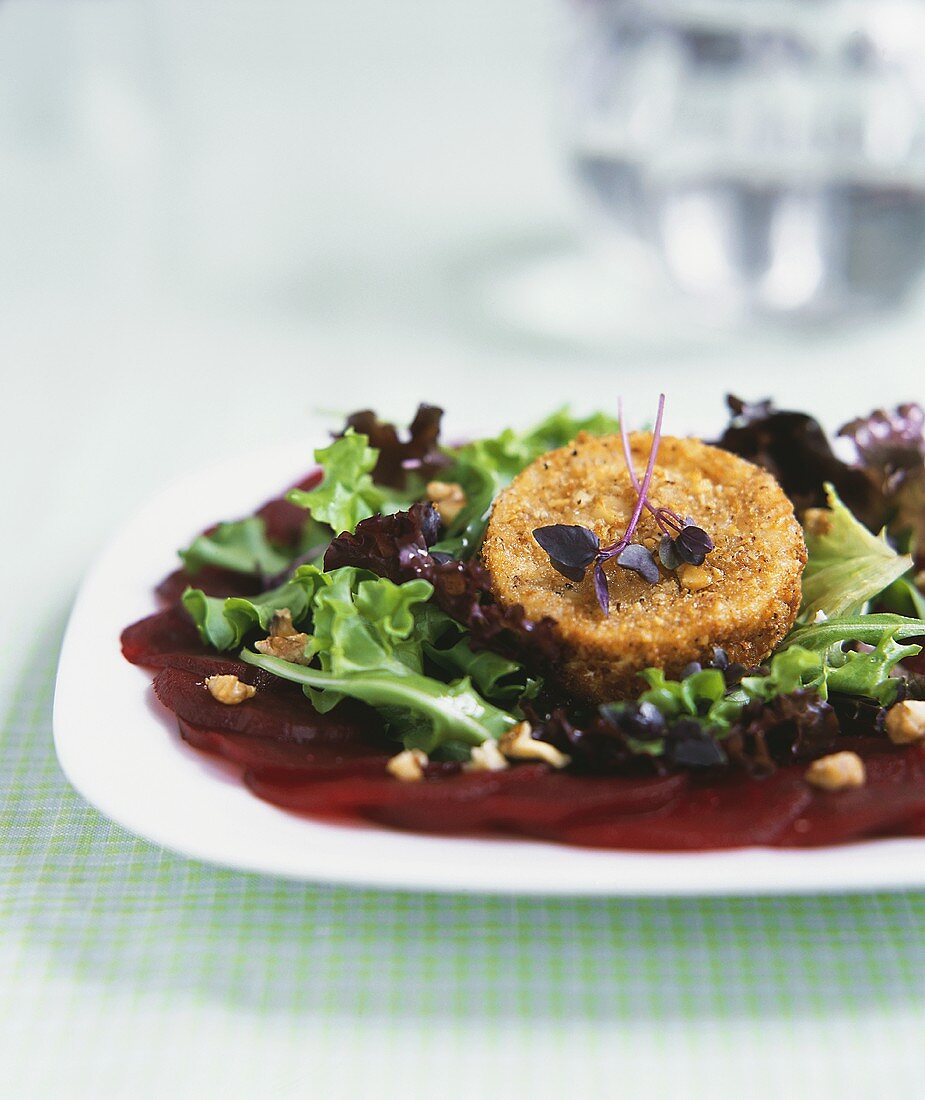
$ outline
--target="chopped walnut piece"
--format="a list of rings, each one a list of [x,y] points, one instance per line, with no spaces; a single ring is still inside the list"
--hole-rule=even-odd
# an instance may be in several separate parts
[[[205,685],[212,696],[219,702],[226,705],[237,705],[253,697],[256,693],[255,687],[241,681],[236,675],[230,674],[209,676],[205,681]]]
[[[293,623],[291,612],[289,608],[282,608],[274,612],[270,623],[269,632],[270,637],[290,637],[298,633]]]
[[[925,736],[925,701],[913,700],[907,700],[895,704],[888,710],[884,723],[885,729],[891,741],[896,744],[909,744],[922,740]]]
[[[805,774],[806,781],[819,789],[831,792],[862,787],[866,780],[866,773],[863,761],[855,752],[841,751],[821,758],[812,762]]]
[[[255,641],[255,648],[258,652],[300,665],[310,665],[310,659],[305,656],[305,648],[309,639],[309,635],[302,633],[295,633],[285,636],[270,636],[264,640]]]
[[[428,756],[421,749],[412,749],[400,752],[391,758],[386,765],[387,771],[396,778],[404,782],[414,782],[422,780],[424,776],[424,768],[428,763]]]
[[[465,771],[500,771],[509,767],[508,761],[499,749],[497,742],[490,740],[472,748],[470,761],[463,766]]]
[[[822,536],[830,533],[832,513],[827,508],[807,508],[803,514],[803,527],[809,533],[818,536]]]
[[[450,483],[435,480],[428,483],[426,487],[427,496],[432,501],[444,523],[452,523],[467,504],[467,499],[464,491],[459,483]]]
[[[531,735],[531,725],[523,720],[501,736],[498,745],[501,753],[508,758],[540,761],[558,769],[564,768],[571,762],[571,758],[547,742],[534,739]]]
[[[681,585],[691,591],[700,591],[713,584],[713,576],[703,567],[684,563],[676,570]]]

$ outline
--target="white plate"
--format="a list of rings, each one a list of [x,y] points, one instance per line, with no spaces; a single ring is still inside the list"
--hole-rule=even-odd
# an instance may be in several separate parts
[[[236,779],[180,740],[171,716],[152,698],[150,672],[129,665],[120,654],[119,635],[125,625],[155,609],[151,587],[176,564],[175,550],[216,517],[242,515],[306,472],[311,448],[302,444],[260,454],[259,464],[249,457],[193,474],[160,493],[115,537],[82,584],[66,633],[56,684],[54,730],[57,755],[68,780],[90,803],[130,831],[184,855],[235,868],[307,880],[404,889],[550,895],[686,895],[809,892],[925,886],[925,839],[890,839],[809,851],[750,849],[718,853],[653,854],[588,850],[524,840],[448,839],[368,827],[334,826],[293,815],[257,799]]]

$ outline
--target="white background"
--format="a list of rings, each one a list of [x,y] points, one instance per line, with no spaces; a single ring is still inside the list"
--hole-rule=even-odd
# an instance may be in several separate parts
[[[666,389],[675,403],[698,391],[720,420],[720,396],[729,384],[753,396],[774,390],[785,403],[817,403],[829,419],[917,391],[922,343],[919,311],[817,330],[731,326],[654,294],[636,257],[628,254],[622,271],[593,278],[553,259],[577,241],[583,215],[564,162],[556,124],[557,62],[565,22],[557,5],[528,0],[294,2],[75,0],[8,0],[0,8],[0,362],[2,407],[0,509],[18,535],[0,540],[0,567],[15,582],[2,602],[13,624],[53,603],[61,616],[83,569],[107,535],[151,491],[192,465],[299,435],[310,411],[372,405],[406,417],[420,398],[442,403],[462,421],[485,405],[517,422],[564,399],[613,407],[617,391]]]

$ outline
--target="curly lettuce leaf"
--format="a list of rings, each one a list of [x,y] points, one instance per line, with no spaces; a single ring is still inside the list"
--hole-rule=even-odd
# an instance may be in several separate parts
[[[722,672],[715,669],[700,670],[678,681],[667,679],[662,669],[650,668],[639,674],[649,686],[639,697],[638,702],[654,705],[665,718],[674,719],[684,716],[701,719],[708,725],[727,729],[741,708],[733,706],[730,710],[726,702],[726,684]]]
[[[327,524],[337,533],[354,531],[359,522],[379,513],[390,513],[406,506],[420,495],[420,490],[403,490],[382,487],[374,483],[372,474],[378,459],[378,451],[368,445],[368,437],[350,428],[327,447],[315,451],[314,456],[324,473],[319,485],[312,490],[293,489],[287,495],[287,500],[310,511],[314,519]]]
[[[240,646],[249,631],[258,627],[268,631],[274,612],[288,608],[294,623],[298,624],[308,616],[314,594],[323,581],[324,574],[315,566],[307,565],[298,568],[290,579],[277,587],[254,597],[209,597],[200,589],[188,588],[180,599],[195,624],[203,643],[222,652]]]
[[[693,718],[711,730],[728,732],[748,703],[754,701],[767,702],[776,697],[791,694],[819,681],[823,667],[823,656],[794,646],[772,658],[767,673],[745,677],[733,688],[728,688],[723,673],[717,669],[700,669],[679,680],[668,680],[661,669],[649,668],[640,674],[649,686],[640,696],[638,702],[652,704],[667,719]]]
[[[834,647],[825,653],[824,691],[871,698],[883,706],[889,706],[897,697],[900,681],[891,675],[898,663],[905,658],[917,655],[922,650],[920,645],[899,645],[893,633],[886,632],[872,651],[864,652],[842,651],[840,647]]]
[[[290,563],[292,557],[274,547],[267,538],[265,521],[256,515],[243,520],[221,523],[210,533],[198,536],[187,549],[179,552],[186,571],[192,576],[205,566],[217,567],[244,574],[272,575],[283,571]]]
[[[347,567],[323,574],[324,585],[317,590],[311,607],[312,621],[311,634],[306,649],[307,658],[317,657],[322,670],[343,675],[375,669],[398,676],[422,672],[423,662],[420,639],[414,636],[416,606],[426,602],[432,593],[432,586],[425,580],[413,580],[400,585],[383,578],[371,578],[365,571]],[[309,695],[317,709],[327,711],[340,700],[330,693],[323,697],[316,691]]]
[[[887,541],[884,533],[873,535],[840,500],[832,484],[825,485],[829,507],[816,514],[805,530],[808,558],[803,577],[803,598],[801,614],[806,620],[821,612],[829,616],[851,615],[861,610],[863,606],[907,572],[913,566],[911,557],[897,554]]]
[[[434,587],[432,603],[466,630],[468,642],[473,650],[490,650],[532,668],[545,670],[556,663],[562,651],[552,619],[530,620],[520,605],[502,605],[495,599],[487,572],[477,560],[462,561],[434,556],[430,548],[439,526],[433,506],[418,503],[405,511],[386,516],[375,516],[361,522],[354,534],[343,534],[334,539],[325,555],[324,562],[327,569],[349,566],[366,569],[398,583],[417,578],[427,579]]]
[[[825,653],[834,645],[853,641],[876,647],[887,633],[899,642],[925,637],[925,618],[907,617],[890,613],[845,615],[796,626],[786,638],[781,648],[785,651],[794,646]]]
[[[444,747],[478,744],[498,737],[516,722],[516,717],[483,699],[467,675],[448,684],[424,674],[424,647],[436,625],[421,619],[419,612],[434,590],[428,581],[418,579],[396,584],[386,578],[373,577],[364,570],[346,567],[323,574],[311,602],[311,632],[305,655],[316,659],[318,668],[299,665],[243,650],[242,659],[282,678],[301,684],[317,710],[326,712],[347,696],[377,708],[408,747],[419,747],[430,753]]]
[[[498,705],[508,707],[516,706],[523,699],[533,697],[540,687],[540,681],[531,677],[522,663],[487,650],[473,651],[467,631],[431,602],[418,608],[416,630],[422,640],[424,653],[434,665],[452,677],[468,677],[483,696]]]
[[[717,669],[700,669],[679,680],[668,680],[661,669],[647,669],[641,674],[648,686],[636,702],[653,706],[669,721],[692,719],[719,738],[727,735],[750,703],[766,703],[809,690],[825,701],[831,693],[867,698],[885,707],[895,700],[901,682],[892,675],[900,661],[921,652],[920,645],[899,645],[899,638],[911,630],[920,635],[925,631],[925,622],[899,620],[898,616],[862,616],[836,624],[834,629],[825,632],[826,622],[799,631],[804,644],[790,644],[772,657],[765,671],[743,677],[739,683],[728,688],[723,673]],[[854,625],[868,619],[880,619],[878,624],[867,623],[863,629],[873,648],[865,652],[845,651],[842,644],[858,631]],[[664,743],[649,742],[645,751],[658,756],[665,749]]]

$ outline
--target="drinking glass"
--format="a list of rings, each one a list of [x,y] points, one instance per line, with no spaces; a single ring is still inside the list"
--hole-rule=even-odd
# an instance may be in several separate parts
[[[678,285],[697,294],[757,311],[835,314],[899,303],[916,284],[925,262],[925,5],[915,0],[574,0],[569,6],[565,77],[565,139],[575,174],[614,234],[643,242]]]

